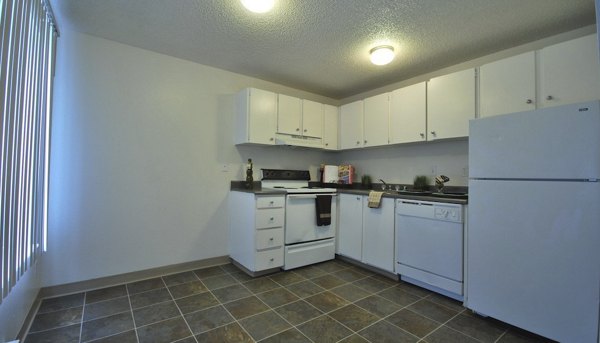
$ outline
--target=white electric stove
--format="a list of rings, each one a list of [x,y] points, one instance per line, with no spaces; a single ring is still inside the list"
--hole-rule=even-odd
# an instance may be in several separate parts
[[[337,189],[331,188],[309,187],[310,175],[309,170],[294,170],[262,169],[262,188],[272,188],[286,191],[285,226],[284,269],[290,269],[325,261],[335,259],[336,201]],[[326,225],[317,225],[317,208],[316,204],[318,196],[320,201],[330,201],[331,206],[330,213],[330,223]]]

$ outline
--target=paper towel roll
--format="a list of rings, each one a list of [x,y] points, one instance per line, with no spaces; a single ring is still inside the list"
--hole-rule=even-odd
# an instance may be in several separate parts
[[[323,175],[323,182],[326,183],[337,183],[338,181],[338,166],[332,165],[325,165]]]

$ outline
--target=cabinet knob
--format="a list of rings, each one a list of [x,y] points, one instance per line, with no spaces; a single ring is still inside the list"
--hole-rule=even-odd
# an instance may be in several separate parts
[[[274,258],[270,258],[270,262],[273,262],[274,260]]]
[[[359,145],[360,143],[360,141],[357,141],[356,144]]]
[[[326,143],[325,142],[325,146],[328,146],[330,144]]]
[[[272,237],[268,239],[270,240],[268,241],[273,241],[275,239]]]
[[[303,132],[307,132],[307,129],[304,129]]]
[[[553,96],[552,95],[548,95],[546,98],[546,100],[553,100]]]
[[[429,132],[434,136],[436,135],[436,132],[434,131]]]
[[[420,133],[421,138],[425,138],[425,134],[424,133]]]
[[[367,140],[364,140],[364,144],[367,144]]]
[[[355,198],[358,200],[361,200],[361,198],[359,197]]]
[[[270,221],[273,221],[274,219],[274,217],[272,217],[271,216]]]
[[[275,139],[272,137],[268,140],[273,141]]]
[[[526,102],[527,104],[531,104],[534,102],[530,99],[527,99]]]

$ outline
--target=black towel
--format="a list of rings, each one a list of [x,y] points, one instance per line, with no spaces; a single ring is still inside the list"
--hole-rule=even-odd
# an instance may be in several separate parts
[[[332,195],[317,195],[315,203],[316,203],[316,218],[317,226],[326,226],[331,225],[331,207]]]

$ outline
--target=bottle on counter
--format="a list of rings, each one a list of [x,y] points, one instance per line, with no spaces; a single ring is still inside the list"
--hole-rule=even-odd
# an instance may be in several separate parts
[[[253,166],[252,159],[249,158],[248,161],[246,171],[246,188],[248,189],[252,189],[253,187]]]

